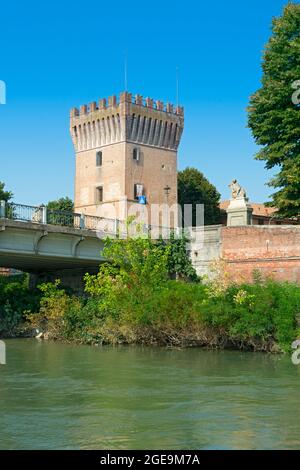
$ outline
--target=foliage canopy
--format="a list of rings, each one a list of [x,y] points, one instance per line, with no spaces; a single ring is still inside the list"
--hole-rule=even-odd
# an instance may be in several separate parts
[[[273,20],[272,35],[265,47],[262,64],[263,72],[261,88],[251,96],[248,111],[248,125],[252,131],[255,140],[261,147],[256,156],[257,160],[263,160],[267,169],[277,168],[277,174],[269,181],[268,185],[276,190],[272,195],[272,201],[267,205],[272,205],[278,208],[278,215],[289,217],[300,215],[300,101],[300,4],[290,3],[284,9],[282,16]]]

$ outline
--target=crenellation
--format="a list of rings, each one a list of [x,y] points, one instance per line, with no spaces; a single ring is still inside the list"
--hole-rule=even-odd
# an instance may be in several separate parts
[[[95,101],[94,101],[90,103],[89,106],[89,112],[95,112],[97,109],[97,105]]]
[[[116,95],[111,95],[113,96],[108,97],[108,106],[111,107],[116,107],[117,105],[117,99]]]
[[[156,109],[160,111],[164,111],[164,103],[161,101],[157,100],[156,103]]]
[[[124,92],[120,93],[120,103],[132,103],[132,94],[128,92]]]
[[[146,107],[151,108],[153,108],[154,104],[154,100],[148,97],[145,99]]]
[[[170,103],[165,104],[159,100],[154,101],[151,97],[143,98],[143,95],[137,94],[133,97],[131,93],[125,92],[120,93],[119,100],[118,100],[116,95],[111,95],[106,101],[106,98],[99,99],[98,104],[93,100],[88,106],[84,105],[80,106],[80,111],[75,107],[71,109],[70,114],[70,118],[75,118],[79,116],[93,113],[105,110],[109,110],[109,108],[116,108],[121,110],[120,105],[126,103],[130,106],[126,108],[126,113],[130,110],[132,106],[139,106],[154,112],[157,111],[162,112],[173,115],[184,116],[184,108],[180,106],[173,107],[175,106]]]
[[[142,107],[143,103],[143,99],[142,95],[136,94],[135,97],[135,104],[137,105],[141,105]]]
[[[101,110],[106,109],[106,100],[104,97],[103,99],[99,99],[98,106],[100,111]]]
[[[72,118],[78,116],[79,116],[79,112],[78,108],[75,107],[71,109],[70,112],[70,117]]]

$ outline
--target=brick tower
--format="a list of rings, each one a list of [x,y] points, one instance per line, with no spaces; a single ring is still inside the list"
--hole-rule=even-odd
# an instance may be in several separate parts
[[[137,95],[133,99],[130,93],[122,92],[118,103],[116,96],[99,100],[98,106],[95,102],[71,110],[70,117],[70,130],[76,154],[75,201],[75,212],[126,220],[130,208],[130,213],[144,204],[149,207],[153,204],[165,204],[172,205],[177,203],[177,150],[183,129],[184,120],[182,107],[177,107],[147,98]],[[127,201],[126,208],[123,200]]]

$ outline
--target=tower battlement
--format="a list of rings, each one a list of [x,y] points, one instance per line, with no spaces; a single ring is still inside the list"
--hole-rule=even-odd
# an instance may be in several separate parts
[[[180,116],[184,116],[184,108],[180,106],[175,106],[171,103],[165,103],[159,100],[155,100],[151,98],[147,97],[145,98],[141,95],[137,94],[133,95],[127,92],[120,93],[119,101],[116,95],[113,95],[107,98],[109,99],[103,98],[98,100],[98,103],[94,101],[88,104],[81,105],[79,109],[75,107],[71,109],[70,116],[72,118],[81,115],[92,113],[99,110],[103,110],[111,108],[118,108],[120,104],[125,102],[134,105],[142,106],[159,111],[165,112],[171,114],[175,114]]]
[[[77,152],[86,150],[124,141],[131,142],[162,148],[177,150],[183,129],[184,119],[184,108],[170,103],[165,104],[161,101],[138,95],[133,96],[130,92],[122,92],[118,101],[116,95],[100,99],[97,104],[94,100],[88,105],[84,104],[79,108],[72,108],[70,114],[70,129],[74,146]]]

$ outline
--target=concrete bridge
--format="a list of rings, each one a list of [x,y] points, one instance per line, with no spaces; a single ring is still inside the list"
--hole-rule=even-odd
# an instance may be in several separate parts
[[[6,219],[0,219],[0,262],[1,266],[9,267],[29,272],[35,272],[48,271],[72,268],[79,268],[90,269],[97,268],[103,259],[101,253],[103,246],[103,241],[99,239],[95,231],[80,229],[76,229],[69,227],[18,221]]]
[[[115,237],[118,233],[124,236],[124,232],[127,231],[126,224],[114,219],[109,219],[69,212],[50,210],[43,206],[30,206],[11,203],[7,204],[0,200],[0,267],[12,268],[30,273],[32,286],[44,281],[52,281],[60,277],[63,285],[71,287],[77,290],[81,290],[83,285],[82,278],[85,273],[97,273],[100,263],[104,261],[102,254],[104,244],[103,239],[108,236]],[[149,226],[144,226],[149,233]]]
[[[17,269],[31,274],[32,284],[42,280],[52,280],[57,277],[61,278],[64,284],[76,288],[80,288],[82,275],[87,272],[93,273],[97,271],[100,263],[104,261],[102,254],[105,232],[97,229],[97,218],[93,217],[84,221],[81,215],[54,211],[47,211],[43,208],[13,204],[5,205],[1,202],[0,217],[0,266]],[[114,226],[113,221],[105,221],[110,223],[112,233]]]

